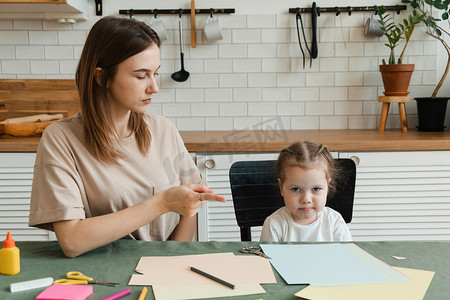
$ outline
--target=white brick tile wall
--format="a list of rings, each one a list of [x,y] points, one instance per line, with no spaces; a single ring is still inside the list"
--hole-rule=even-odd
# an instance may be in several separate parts
[[[58,44],[58,40],[57,31],[30,31],[29,34],[29,44],[31,45],[35,44],[36,45],[54,45]]]
[[[307,87],[309,88],[292,88],[291,91],[291,100],[294,101],[319,101],[320,97],[319,88],[311,88]]]
[[[184,117],[186,118],[177,118],[176,121],[176,125],[179,130],[194,131],[205,131],[204,120],[203,118],[189,117],[190,118]]]
[[[24,45],[28,44],[28,32],[26,31],[0,31],[0,45]]]
[[[285,73],[290,72],[291,68],[290,61],[289,59],[266,59],[262,61],[262,72],[281,73]]]
[[[219,103],[219,115],[225,117],[246,116],[247,114],[247,104],[245,103]]]
[[[210,117],[219,115],[219,104],[217,103],[191,103],[191,116],[197,116],[195,117],[204,116],[208,116]]]
[[[344,101],[340,102],[335,102],[335,109],[334,114],[337,115],[361,115],[363,110],[363,102],[361,101],[350,101],[342,102]]]
[[[233,118],[229,117],[217,117],[213,118],[205,118],[205,128],[208,130],[216,131],[227,130],[232,130],[233,128]]]
[[[11,20],[0,20],[0,30],[12,30],[13,28],[13,21]]]
[[[234,120],[233,130],[251,130],[255,127],[260,126],[258,125],[262,123],[262,118],[260,117],[235,117]]]
[[[274,74],[249,74],[248,77],[248,87],[276,87],[276,75]]]
[[[334,101],[345,100],[349,99],[348,92],[348,88],[346,87],[321,87],[320,90],[320,99],[325,101],[329,100]]]
[[[204,102],[203,94],[203,90],[199,88],[194,89],[192,88],[185,88],[181,89],[176,89],[175,93],[175,99],[173,99],[177,102]]]
[[[239,88],[246,87],[247,85],[247,74],[220,74],[219,77],[219,87],[235,88]]]
[[[277,56],[277,45],[275,44],[249,44],[248,47],[248,57],[251,58],[273,58]]]
[[[45,53],[45,59],[53,60],[56,59],[73,59],[74,57],[73,50],[73,46],[46,46],[44,47]]]
[[[69,78],[75,78],[74,74],[75,74],[78,61],[79,60],[60,60],[60,74],[63,74],[70,75]]]
[[[272,116],[276,110],[276,103],[270,102],[263,102],[261,103],[249,103],[248,106],[248,115],[251,116]]]
[[[229,45],[219,45],[219,58],[243,58],[247,57],[247,45],[243,44],[239,44],[235,45],[236,44],[233,44]]]
[[[261,101],[261,89],[259,88],[238,88],[234,89],[234,101],[239,102],[246,102]]]
[[[212,44],[203,39],[203,26],[208,15],[198,15],[196,19],[197,31],[197,48],[192,48],[190,44],[190,17],[183,14],[185,66],[191,77],[185,82],[176,82],[171,79],[171,74],[180,70],[180,53],[178,37],[178,15],[160,15],[166,27],[168,38],[161,46],[161,66],[158,81],[160,88],[148,109],[148,113],[161,114],[171,119],[180,130],[236,130],[257,128],[312,129],[377,129],[381,107],[377,99],[384,91],[378,67],[382,59],[387,59],[390,50],[384,45],[386,38],[366,37],[363,33],[363,24],[372,13],[342,13],[338,16],[324,13],[318,18],[318,58],[310,62],[303,39],[302,44],[306,56],[304,68],[302,54],[298,45],[295,14],[269,12],[265,13],[243,14],[238,11],[229,15],[218,15],[224,39]],[[90,15],[87,21],[74,24],[60,24],[50,20],[0,20],[0,78],[73,78],[88,30],[100,17]],[[411,96],[430,96],[439,77],[437,73],[438,56],[442,46],[435,40],[426,35],[423,26],[418,26],[405,53],[404,62],[416,64],[409,90]],[[394,104],[388,119],[387,128],[400,128],[398,109]],[[407,104],[409,127],[415,127],[417,116],[415,100]],[[310,46],[311,38],[311,14],[302,14],[307,40]],[[152,16],[141,15],[136,17],[148,23]],[[393,16],[398,20],[405,16]]]
[[[320,125],[319,129],[323,130],[332,129],[347,129],[348,127],[348,120],[346,116],[321,116],[320,119]]]
[[[186,116],[186,114],[190,115],[191,110],[190,109],[190,104],[188,103],[179,103],[173,104],[169,103],[167,104],[162,104],[162,113],[164,116],[171,117],[182,117]]]
[[[30,62],[31,74],[58,74],[59,72],[59,61],[39,60],[31,60]]]
[[[191,87],[194,88],[214,88],[218,87],[218,74],[191,74],[190,77],[191,83]]]
[[[291,30],[282,28],[283,29],[262,29],[262,43],[289,43],[291,39]]]
[[[16,58],[19,59],[44,59],[44,48],[41,46],[22,46],[18,45],[17,47],[16,45]]]
[[[43,27],[42,22],[41,20],[14,20],[13,22],[13,26],[14,30],[42,30]]]
[[[86,31],[68,31],[70,32],[62,31],[58,31],[58,43],[61,45],[80,45],[84,44],[86,37]]]
[[[335,85],[338,86],[361,86],[363,83],[363,77],[364,73],[362,72],[348,72],[344,73],[342,72],[339,72],[335,73]]]
[[[320,61],[320,72],[341,72],[348,71],[349,67],[349,59],[347,58],[321,58]]]
[[[216,103],[231,102],[232,100],[232,89],[218,88],[216,89],[205,89],[205,102],[218,102]]]
[[[10,45],[8,46],[4,46],[0,45],[0,58],[1,60],[8,59],[14,59],[15,57],[15,51],[14,46]]]
[[[291,120],[291,129],[294,130],[315,130],[319,129],[320,121],[318,116],[314,117],[306,116],[302,117],[292,117]]]
[[[207,59],[209,60],[204,60],[204,72],[207,73],[232,73],[232,62],[234,62],[230,59],[221,59],[223,60],[215,59]]]
[[[280,116],[300,116],[305,114],[305,112],[304,103],[298,102],[280,102],[282,103],[277,103],[277,115]]]
[[[305,109],[306,115],[313,115],[318,116],[329,115],[333,115],[334,113],[334,103],[332,102],[307,102],[305,106]]]
[[[2,63],[2,73],[5,74],[30,74],[30,61],[26,60],[3,60]]]
[[[289,101],[290,99],[290,89],[288,88],[263,88],[262,91],[262,101]]]
[[[256,14],[252,15],[248,15],[247,20],[247,28],[274,28],[275,26],[276,15],[272,14],[263,15],[259,14]]]
[[[260,43],[261,41],[261,30],[259,29],[234,29],[232,35],[232,42],[236,44],[243,44]]]
[[[233,68],[232,68],[234,73],[250,73],[261,72],[261,59],[234,59],[232,63]]]

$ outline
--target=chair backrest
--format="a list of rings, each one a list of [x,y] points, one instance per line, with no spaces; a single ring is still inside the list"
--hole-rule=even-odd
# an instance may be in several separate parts
[[[258,226],[262,226],[266,218],[280,207],[284,206],[284,201],[280,193],[278,185],[276,167],[277,160],[267,160],[265,161],[242,161],[234,162],[230,168],[229,175],[233,201],[236,218],[240,231],[242,241],[251,241],[251,227]],[[352,218],[354,196],[356,176],[356,166],[353,160],[349,159],[335,159],[336,167],[343,172],[342,181],[337,183],[337,190],[334,196],[327,199],[327,206],[341,213],[346,223],[350,223]]]

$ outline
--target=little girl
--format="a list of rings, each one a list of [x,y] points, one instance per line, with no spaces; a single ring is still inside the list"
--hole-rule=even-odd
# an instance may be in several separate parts
[[[277,165],[278,181],[281,193],[284,199],[285,206],[277,210],[264,221],[260,241],[352,241],[351,235],[346,223],[340,214],[334,210],[325,206],[328,194],[332,195],[335,190],[335,173],[334,160],[327,148],[309,141],[295,143],[282,150],[278,158]]]

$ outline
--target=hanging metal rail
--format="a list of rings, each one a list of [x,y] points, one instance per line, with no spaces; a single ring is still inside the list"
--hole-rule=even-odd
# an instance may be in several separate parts
[[[170,14],[177,14],[175,15],[184,14],[191,14],[191,9],[126,9],[122,10],[119,10],[119,14],[124,15],[131,15],[130,16],[137,14],[149,15]],[[211,8],[209,9],[195,9],[195,14],[226,14],[235,13],[235,8],[221,8],[217,9]]]
[[[378,6],[374,6],[368,6],[354,7],[350,6],[344,7],[317,7],[316,9],[318,16],[321,13],[336,13],[337,16],[341,13],[348,13],[350,16],[352,12],[360,12],[377,11]],[[396,5],[392,6],[385,6],[385,9],[389,11],[396,11],[398,15],[401,10],[406,10],[408,6],[404,5]],[[313,8],[302,8],[296,7],[298,8],[289,8],[289,13],[311,13]]]

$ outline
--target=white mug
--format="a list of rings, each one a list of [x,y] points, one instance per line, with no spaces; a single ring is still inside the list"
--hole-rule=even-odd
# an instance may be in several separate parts
[[[372,14],[370,18],[368,18],[365,24],[364,29],[364,35],[367,36],[374,36],[379,37],[383,36],[383,31],[381,28],[381,24],[378,17],[374,17],[375,15],[376,14]]]
[[[164,24],[159,18],[158,16],[154,16],[151,20],[149,25],[157,34],[161,42],[165,40],[167,40],[167,35],[166,30]]]
[[[219,22],[219,20],[213,16],[209,15],[207,19],[205,24],[204,25],[203,30],[206,40],[210,42],[214,42],[223,39],[223,37],[221,29]]]

